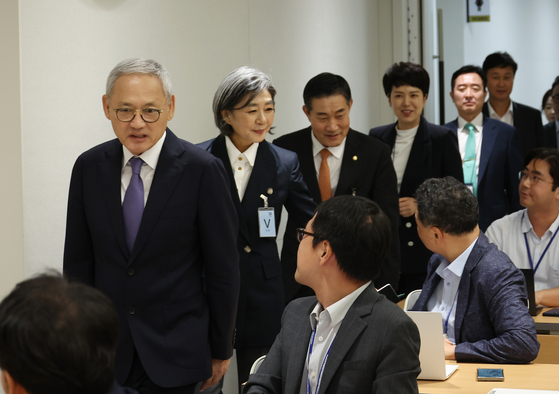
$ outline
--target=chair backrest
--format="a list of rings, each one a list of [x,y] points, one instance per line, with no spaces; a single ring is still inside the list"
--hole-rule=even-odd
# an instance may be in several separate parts
[[[559,335],[550,335],[542,334],[537,336],[538,340],[540,343],[540,347],[539,352],[537,358],[532,363],[558,364],[559,364]]]
[[[260,366],[264,360],[266,356],[267,355],[262,355],[264,356],[259,357],[253,364],[250,370],[250,374],[252,374],[256,373]]]
[[[421,289],[419,289],[413,291],[409,293],[405,301],[404,307],[403,311],[408,311],[412,309],[415,304],[421,293]]]

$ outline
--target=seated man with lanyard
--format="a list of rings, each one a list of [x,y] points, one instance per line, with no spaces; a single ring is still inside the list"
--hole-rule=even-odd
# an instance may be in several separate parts
[[[494,222],[487,230],[487,238],[511,258],[512,262],[519,268],[530,268],[534,271],[535,293],[536,303],[548,306],[559,306],[559,241],[556,237],[559,227],[559,150],[551,148],[537,148],[528,152],[524,159],[524,169],[520,174],[520,202],[525,209],[506,216]]]
[[[478,226],[479,213],[477,200],[468,187],[451,177],[426,180],[417,190],[415,196],[417,203],[416,219],[419,236],[427,248],[434,252],[428,266],[427,277],[420,296],[412,309],[418,311],[434,311],[441,312],[445,336],[445,358],[465,361],[489,363],[528,363],[537,357],[539,349],[534,321],[528,311],[524,277],[507,256],[490,243]]]

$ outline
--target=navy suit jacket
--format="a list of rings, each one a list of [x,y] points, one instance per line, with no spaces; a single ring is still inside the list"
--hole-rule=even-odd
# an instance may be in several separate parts
[[[130,252],[125,241],[121,201],[121,176],[123,149],[118,139],[101,144],[82,154],[75,163],[70,184],[63,271],[70,277],[100,289],[113,301],[119,317],[119,338],[116,356],[117,381],[122,385],[129,373],[135,348],[150,379],[161,387],[182,386],[204,380],[211,376],[211,358],[226,360],[232,356],[234,327],[239,287],[238,255],[235,247],[238,223],[229,191],[229,182],[221,161],[191,144],[178,138],[168,128],[134,246]]]
[[[268,196],[269,207],[274,207],[276,235],[279,227],[282,207],[286,207],[290,219],[299,227],[305,227],[308,221],[313,217],[316,206],[309,193],[299,169],[299,164],[296,154],[263,141],[259,145],[254,165],[242,202],[239,198],[226,146],[225,136],[221,135],[198,145],[222,160],[229,178],[231,197],[234,203],[240,226],[237,243],[237,249],[240,260],[241,286],[236,327],[236,349],[250,347],[270,347],[281,327],[281,316],[285,307],[282,277],[282,269],[277,248],[276,238],[260,238],[259,233],[258,208],[265,206],[260,194]]]
[[[503,122],[485,117],[483,117],[483,135],[479,165],[477,197],[480,217],[479,224],[482,231],[486,230],[493,221],[522,208],[519,201],[519,173],[522,169],[523,160],[517,132],[515,128]],[[458,122],[455,120],[444,125],[457,134]]]
[[[547,147],[557,149],[557,129],[556,122],[555,120],[553,121],[548,123],[543,127],[544,141],[544,146]]]
[[[495,245],[490,244],[486,236],[481,232],[466,262],[459,285],[455,316],[456,361],[504,363],[528,363],[537,357],[539,349],[534,321],[528,311],[526,286],[523,274],[516,268],[507,255],[499,251]],[[412,309],[416,311],[427,311],[427,303],[435,291],[441,279],[436,270],[444,258],[440,255],[434,254],[429,262],[428,273],[420,296]]]
[[[398,234],[398,223],[399,213],[396,177],[390,156],[390,148],[385,144],[362,133],[350,129],[346,138],[346,142],[338,184],[335,195],[354,195],[366,197],[376,202],[389,218],[392,225],[392,241],[379,276],[375,281],[377,288],[389,283],[396,289],[398,284],[400,265],[400,256]],[[318,205],[322,201],[317,178],[312,149],[311,127],[285,135],[274,140],[273,144],[297,153],[301,167],[301,172],[313,198]],[[296,241],[290,234],[295,231],[295,224],[289,219],[288,221],[282,254],[282,263],[284,267],[284,278],[286,278],[286,294],[287,300],[291,300],[299,286],[292,278],[296,265]]]
[[[523,158],[528,151],[534,148],[544,146],[544,137],[540,111],[536,109],[519,103],[513,102],[513,123],[518,132]],[[483,104],[483,112],[484,116],[489,117],[488,101]]]
[[[430,123],[422,116],[420,123],[413,142],[401,185],[399,197],[413,197],[417,188],[427,179],[451,176],[462,182],[463,178],[462,164],[456,135],[449,129]],[[418,236],[415,216],[405,218],[400,216],[399,234],[401,253],[401,274],[407,274],[426,273],[428,262],[432,254],[424,245]],[[369,131],[369,135],[378,139],[389,145],[392,150],[395,144],[397,123],[374,128]]]
[[[358,297],[348,311],[332,344],[320,381],[319,394],[350,393],[385,393],[398,394],[417,393],[417,377],[420,371],[419,355],[420,339],[417,327],[413,322],[400,308],[380,294],[370,285]],[[266,358],[256,373],[250,375],[246,389],[248,394],[267,393],[298,394],[300,391],[304,367],[312,331],[309,319],[310,314],[317,303],[317,298],[313,296],[297,299],[288,305],[282,319],[282,329]]]

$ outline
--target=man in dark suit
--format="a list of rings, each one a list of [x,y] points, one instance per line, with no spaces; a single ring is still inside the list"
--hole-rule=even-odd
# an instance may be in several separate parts
[[[479,223],[481,230],[485,231],[493,221],[520,209],[518,189],[519,181],[519,174],[522,169],[522,155],[517,132],[515,128],[499,121],[483,116],[482,108],[486,94],[486,78],[482,68],[475,66],[469,65],[461,68],[454,73],[451,82],[452,90],[450,94],[458,110],[459,115],[458,119],[444,125],[452,130],[457,134],[460,153],[463,161],[464,181],[471,189],[478,200],[480,218]]]
[[[377,204],[364,197],[338,196],[322,203],[305,229],[298,229],[299,245],[296,276],[298,282],[308,285],[316,292],[316,296],[297,299],[288,305],[282,319],[282,329],[270,351],[256,373],[251,375],[247,384],[248,393],[273,393],[296,394],[301,392],[324,393],[417,393],[417,377],[420,371],[419,356],[420,341],[417,327],[400,308],[377,293],[371,282],[380,271],[381,263],[390,243],[390,222]]]
[[[332,196],[348,195],[363,196],[377,202],[390,219],[393,238],[379,277],[374,281],[377,288],[389,283],[396,289],[398,284],[400,261],[398,234],[398,194],[396,184],[396,177],[390,156],[390,148],[382,142],[354,130],[350,129],[350,112],[353,102],[349,85],[343,77],[329,73],[322,73],[311,79],[305,87],[303,95],[304,101],[303,110],[311,123],[310,127],[277,138],[273,144],[297,153],[304,179],[313,198],[317,204]],[[297,226],[288,220],[282,256],[286,302],[305,294],[293,278],[296,266],[296,254],[297,246],[292,234]],[[320,173],[324,174],[323,182],[319,182]],[[328,155],[323,164],[322,153]]]
[[[557,134],[559,133],[559,118],[556,118],[555,121],[550,122],[544,126],[543,132],[544,136],[545,146],[547,147],[559,149]],[[552,103],[555,113],[559,115],[559,77],[558,75],[552,85]]]
[[[516,128],[518,132],[523,156],[529,151],[534,148],[544,146],[544,140],[542,127],[541,114],[539,110],[519,103],[514,102],[509,98],[513,88],[514,78],[518,67],[517,64],[507,52],[496,52],[487,56],[483,64],[483,70],[487,77],[487,87],[489,94],[489,100],[483,104],[483,114],[488,117],[502,121]]]
[[[429,264],[427,277],[420,296],[412,309],[416,311],[432,311],[441,312],[445,338],[445,358],[460,361],[507,363],[527,363],[537,358],[539,347],[534,322],[528,311],[526,287],[523,275],[505,254],[499,251],[480,230],[478,224],[479,213],[477,201],[465,185],[450,177],[440,179],[429,179],[420,186],[416,193],[417,209],[416,218],[419,235],[426,247],[434,252]]]
[[[70,283],[58,273],[50,273],[20,282],[0,304],[0,362],[2,386],[5,394],[41,394],[64,393],[99,394],[131,394],[137,392],[127,388],[122,388],[116,384],[114,367],[118,333],[118,318],[112,302],[98,290],[80,283]]]
[[[196,383],[205,379],[204,388],[216,383],[226,371],[232,354],[234,326],[239,286],[238,255],[236,249],[237,217],[230,195],[227,175],[220,160],[174,135],[166,126],[174,113],[174,99],[169,76],[165,68],[153,60],[131,59],[119,63],[109,75],[103,102],[106,117],[111,121],[117,139],[98,145],[81,155],[74,166],[70,186],[64,259],[64,271],[69,277],[91,285],[103,291],[115,304],[119,319],[120,333],[116,356],[117,382],[137,389],[142,393],[179,393],[192,392]]]

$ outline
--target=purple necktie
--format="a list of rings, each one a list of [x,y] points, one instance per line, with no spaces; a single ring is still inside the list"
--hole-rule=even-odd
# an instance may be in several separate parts
[[[130,182],[126,191],[122,207],[123,210],[124,226],[126,241],[130,252],[132,251],[141,221],[144,208],[144,193],[143,182],[140,176],[140,172],[143,161],[142,158],[134,157],[129,160],[129,162],[132,168],[132,175]]]

